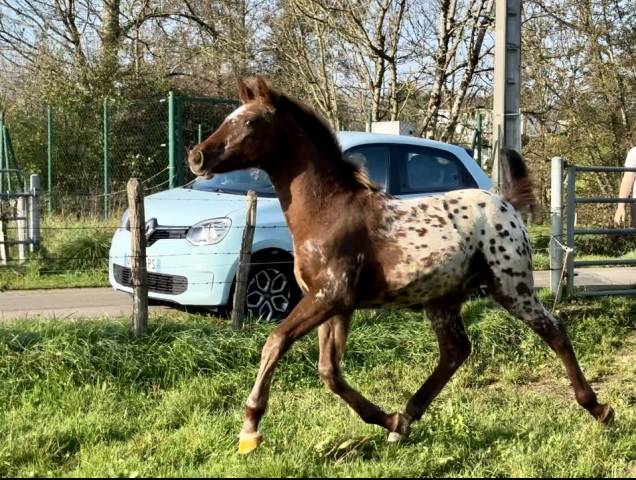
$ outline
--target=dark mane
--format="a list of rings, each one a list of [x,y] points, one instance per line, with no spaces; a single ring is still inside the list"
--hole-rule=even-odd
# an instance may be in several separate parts
[[[380,186],[371,180],[366,170],[348,161],[344,157],[336,137],[326,122],[309,107],[277,91],[272,91],[277,100],[276,104],[278,109],[288,112],[303,129],[314,145],[319,146],[321,150],[326,151],[329,158],[334,160],[332,165],[335,173],[342,179],[352,181],[354,185],[376,192],[381,190]]]

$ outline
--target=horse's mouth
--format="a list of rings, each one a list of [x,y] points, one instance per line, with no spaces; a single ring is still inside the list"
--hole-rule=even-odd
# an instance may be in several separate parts
[[[190,166],[190,170],[193,174],[199,178],[207,180],[211,179],[215,174],[211,172],[205,171],[201,169],[195,169]]]

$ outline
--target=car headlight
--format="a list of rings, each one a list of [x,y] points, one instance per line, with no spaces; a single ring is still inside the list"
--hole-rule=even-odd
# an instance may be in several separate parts
[[[123,214],[120,223],[119,228],[129,230],[130,228],[130,222],[129,211],[127,208]]]
[[[223,217],[225,218],[217,218],[206,220],[196,224],[189,229],[185,238],[193,245],[212,245],[218,243],[227,235],[232,223],[230,218]]]

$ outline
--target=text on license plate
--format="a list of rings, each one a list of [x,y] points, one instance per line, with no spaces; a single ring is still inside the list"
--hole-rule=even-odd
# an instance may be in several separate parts
[[[152,272],[160,272],[160,266],[161,262],[159,258],[152,257],[147,255],[146,260],[146,265],[147,271]],[[125,255],[125,266],[131,269],[132,265],[132,257]]]

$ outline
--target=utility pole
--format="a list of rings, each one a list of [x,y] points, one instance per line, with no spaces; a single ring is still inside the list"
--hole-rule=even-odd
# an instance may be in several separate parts
[[[496,0],[494,82],[493,119],[493,159],[491,176],[499,191],[500,189],[501,176],[499,160],[499,152],[502,147],[512,148],[521,154],[521,123],[520,110],[521,60],[521,0]]]

